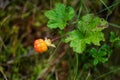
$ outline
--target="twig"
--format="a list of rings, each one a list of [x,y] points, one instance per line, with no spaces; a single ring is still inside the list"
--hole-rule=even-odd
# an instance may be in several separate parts
[[[58,78],[58,72],[56,70],[55,74],[56,76],[56,80],[60,80]]]
[[[3,73],[3,69],[0,70],[0,71],[2,74],[5,80],[8,80],[4,72]],[[0,68],[1,68],[1,67],[0,66]]]
[[[4,48],[7,49],[1,37],[0,35],[0,40]]]
[[[89,80],[88,79],[90,75],[90,71],[89,71],[85,80]]]
[[[63,37],[67,36],[67,34],[62,35],[64,36],[58,36],[53,39],[52,38],[52,42],[53,42],[62,38]]]

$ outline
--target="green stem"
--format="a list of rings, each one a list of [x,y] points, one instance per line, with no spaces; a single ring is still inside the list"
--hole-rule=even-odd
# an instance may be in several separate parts
[[[113,27],[120,28],[120,25],[112,23],[109,23],[109,25]]]
[[[89,71],[85,80],[88,80],[90,75],[90,71]]]
[[[117,69],[110,71],[104,74],[99,76],[95,79],[93,80],[97,80],[106,76],[112,73],[116,72],[120,70],[120,68],[117,68]]]
[[[117,2],[115,3],[112,5],[107,7],[109,8],[105,8],[99,11],[97,14],[99,14],[111,8],[113,8],[119,5],[120,2]]]
[[[52,2],[54,1],[50,0],[50,9],[52,9]]]
[[[82,11],[82,4],[81,2],[80,6],[77,18],[77,23],[79,21],[80,15]]]
[[[112,12],[108,6],[107,6],[103,0],[99,0],[102,2],[100,3],[104,3],[103,4],[109,12],[106,17],[106,21]]]
[[[109,12],[112,12],[110,9],[103,0],[100,0],[100,1],[106,8]]]
[[[78,54],[76,52],[75,57],[76,61],[75,74],[74,80],[77,80],[78,78]]]

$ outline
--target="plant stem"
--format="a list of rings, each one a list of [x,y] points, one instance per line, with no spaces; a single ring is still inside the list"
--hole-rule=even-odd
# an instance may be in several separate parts
[[[62,38],[63,37],[67,36],[67,33],[62,36],[58,36],[51,40],[53,42]]]
[[[110,9],[103,0],[100,0],[100,1],[106,8],[109,12],[112,12]]]
[[[97,80],[110,74],[114,72],[116,72],[120,70],[120,68],[117,68],[117,69],[110,71],[104,74],[99,76],[95,79],[93,80]]]
[[[75,74],[74,80],[77,80],[78,79],[77,74],[78,76],[78,54],[76,52],[75,57],[76,61]]]
[[[109,25],[113,27],[120,28],[120,25],[115,24],[113,23],[109,23]]]
[[[90,75],[90,71],[89,71],[87,76],[85,80],[89,80],[88,79]]]
[[[5,80],[8,80],[4,72],[1,70],[1,72]]]

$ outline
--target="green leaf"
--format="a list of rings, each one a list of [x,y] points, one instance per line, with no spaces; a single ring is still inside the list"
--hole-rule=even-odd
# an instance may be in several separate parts
[[[106,22],[104,19],[101,19],[101,23],[100,21],[101,25],[101,26],[106,27],[108,26],[107,20]]]
[[[74,30],[70,32],[69,35],[71,35],[67,38],[66,39],[65,41],[68,42],[70,42],[70,47],[71,47],[74,49],[72,50],[78,53],[81,53],[85,50],[86,46],[86,44],[82,38],[83,38],[83,36],[78,30]]]
[[[106,29],[106,27],[108,24],[105,20],[98,17],[93,16],[93,14],[88,14],[82,17],[82,18],[78,23],[78,28],[82,33],[94,31],[102,31],[105,27]]]
[[[66,42],[68,42],[74,40],[78,40],[84,37],[82,36],[84,35],[80,34],[82,33],[77,30],[74,30],[68,33],[69,37],[66,38]]]
[[[94,31],[96,32],[92,32],[88,34],[87,35],[85,39],[86,43],[89,44],[94,43],[92,44],[96,45],[100,46],[100,41],[104,41],[104,34],[102,32],[98,32]]]
[[[45,15],[49,20],[47,26],[52,29],[58,28],[62,30],[63,29],[66,27],[67,23],[67,21],[71,20],[73,18],[74,14],[74,9],[73,8],[69,6],[67,7],[63,4],[58,3],[57,5],[56,3],[56,8],[52,10],[50,10],[46,12],[45,11]]]
[[[73,40],[75,41],[71,41],[70,46],[71,47],[73,47],[73,51],[75,51],[77,53],[82,53],[86,48],[86,42],[85,44],[84,40]]]
[[[116,48],[120,48],[120,39],[118,42],[117,40],[114,44],[115,49]]]
[[[90,52],[92,55],[92,57],[96,57],[97,55],[97,50],[94,48],[93,47],[90,51]]]
[[[99,46],[100,46],[100,41],[104,41],[105,40],[104,37],[104,33],[103,35],[102,31],[104,28],[105,27],[100,27],[98,26],[102,24],[103,25],[101,22],[104,22],[104,20],[98,17],[94,17],[92,14],[88,14],[84,16],[80,19],[82,20],[79,20],[77,27],[78,29],[68,33],[69,36],[66,38],[66,42],[70,42],[70,47],[74,48],[73,49],[73,51],[75,51],[77,53],[81,53],[85,50],[87,45],[89,45],[93,44]],[[106,24],[107,26],[107,23]]]
[[[107,59],[109,58],[103,58],[105,57],[101,58],[100,57],[100,62],[104,63],[109,60]]]
[[[115,43],[113,42],[120,41],[120,37],[117,37],[115,33],[114,32],[110,32],[110,42]]]
[[[96,59],[95,59],[93,63],[95,65],[97,65],[99,61]]]
[[[110,32],[110,41],[113,45],[113,47],[118,48],[120,48],[120,37],[115,34],[114,32]]]
[[[114,42],[115,38],[116,38],[116,36],[114,32],[110,32],[110,42]]]
[[[90,53],[93,59],[93,64],[96,65],[101,62],[104,63],[107,61],[108,61],[108,54],[109,56],[111,52],[112,52],[110,48],[111,47],[106,44],[103,44],[98,50],[94,48],[93,47],[90,51]]]

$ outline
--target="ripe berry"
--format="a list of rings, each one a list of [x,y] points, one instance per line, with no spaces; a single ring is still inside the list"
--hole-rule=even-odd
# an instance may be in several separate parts
[[[34,50],[37,52],[42,53],[48,50],[48,47],[46,43],[43,39],[38,39],[34,41]]]

